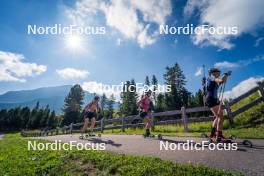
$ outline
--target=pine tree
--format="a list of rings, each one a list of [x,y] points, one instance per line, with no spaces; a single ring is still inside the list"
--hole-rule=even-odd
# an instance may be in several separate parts
[[[130,81],[126,81],[126,82],[123,87],[123,91],[122,91],[120,96],[121,98],[120,107],[120,111],[123,116],[124,114],[124,116],[129,114],[129,109],[128,96],[129,98],[128,92],[128,88],[130,85]]]
[[[104,92],[102,96],[100,99],[100,108],[101,108],[100,112],[100,116],[105,117],[105,113],[107,101],[107,98]]]
[[[21,112],[21,116],[22,124],[21,125],[23,129],[27,129],[28,128],[27,124],[28,125],[30,118],[30,109],[27,107],[23,107],[25,108],[22,108]]]
[[[150,86],[150,83],[149,78],[150,77],[146,76],[145,81],[145,85]]]
[[[31,129],[33,129],[37,127],[35,126],[37,122],[37,118],[39,107],[39,102],[37,102],[36,106],[33,108],[30,114],[30,118],[27,126]]]
[[[201,89],[199,89],[195,94],[194,98],[195,106],[204,106],[203,97],[203,93]]]
[[[37,129],[41,127],[41,119],[42,119],[44,114],[44,110],[42,108],[38,109],[38,110],[35,117],[34,124],[33,122],[34,129]]]
[[[47,126],[52,129],[53,127],[54,129],[57,125],[56,120],[56,115],[54,109],[50,114],[47,121]]]
[[[158,93],[156,106],[155,110],[156,108],[156,112],[161,112],[165,110],[166,106],[165,100],[165,96],[164,95],[160,93],[159,95]]]
[[[69,93],[65,98],[64,102],[65,102],[63,109],[64,115],[63,123],[64,125],[68,125],[75,122],[79,119],[80,113],[83,103],[84,96],[84,92],[80,85],[77,84],[72,87]]]
[[[152,79],[151,83],[153,87],[153,91],[154,105],[156,105],[157,100],[157,96],[156,92],[158,83],[158,81],[155,75],[152,75]]]
[[[127,116],[137,114],[137,100],[138,96],[136,90],[136,86],[135,81],[133,78],[131,81],[127,81],[123,88],[123,92],[121,94],[121,99],[120,112],[123,114],[121,115]]]
[[[48,126],[48,122],[50,126],[56,126],[56,119],[55,110],[51,116],[53,116],[53,120],[49,121],[50,120],[50,116],[46,117],[49,114],[50,110],[48,106],[45,107],[47,108],[39,108],[39,103],[37,103],[35,107],[31,111],[29,107],[24,107],[22,108],[18,107],[7,110],[1,110],[0,113],[0,130],[10,130],[31,129],[37,129]]]
[[[14,116],[13,118],[14,114],[14,109],[9,109],[7,113],[7,120],[6,118],[7,122],[7,128],[11,129],[15,129],[14,128],[12,125],[12,124],[14,121]]]
[[[0,112],[0,130],[5,130],[7,127],[7,110],[6,109],[2,109]]]
[[[113,118],[114,106],[113,108],[115,100],[113,93],[110,98],[107,100],[106,105],[108,114],[108,118],[111,118],[109,119]]]
[[[166,67],[166,72],[164,75],[165,82],[166,84],[171,86],[171,92],[166,93],[165,96],[166,107],[168,110],[175,109],[179,109],[183,106],[187,106],[188,102],[188,97],[189,93],[185,87],[186,82],[185,78],[186,79],[178,63],[177,63],[172,67]]]
[[[138,114],[137,113],[138,109],[137,104],[138,96],[136,90],[137,90],[136,88],[136,84],[134,79],[131,80],[131,85],[133,85],[133,88],[131,92],[129,92],[129,98],[130,102],[129,100],[130,106],[130,115]]]
[[[194,95],[192,94],[189,95],[188,106],[191,107],[199,107],[204,106],[203,97],[203,92],[200,88]]]
[[[42,127],[46,127],[47,121],[49,117],[50,113],[49,105],[47,105],[43,112],[43,115],[40,121],[40,126]]]

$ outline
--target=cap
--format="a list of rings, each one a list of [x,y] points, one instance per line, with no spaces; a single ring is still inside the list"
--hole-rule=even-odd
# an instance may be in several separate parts
[[[220,72],[221,71],[217,68],[212,68],[208,70],[209,74],[216,72]]]

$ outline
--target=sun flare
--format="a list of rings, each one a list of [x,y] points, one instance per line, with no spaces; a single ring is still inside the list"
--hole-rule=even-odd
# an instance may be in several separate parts
[[[82,48],[83,42],[81,37],[77,35],[68,35],[70,36],[66,36],[66,44],[67,48],[74,50],[78,50]]]

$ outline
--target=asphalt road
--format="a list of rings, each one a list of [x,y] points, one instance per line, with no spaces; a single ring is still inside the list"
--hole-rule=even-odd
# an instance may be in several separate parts
[[[75,141],[83,143],[89,142],[98,143],[106,143],[106,150],[117,153],[129,154],[138,155],[153,156],[179,163],[186,163],[203,164],[211,167],[224,169],[226,170],[239,171],[251,176],[260,175],[264,176],[264,140],[251,140],[253,143],[253,148],[250,148],[243,146],[238,145],[238,150],[233,151],[215,150],[211,151],[207,146],[204,150],[183,150],[183,147],[179,150],[173,150],[173,148],[168,150],[162,149],[164,150],[160,150],[160,142],[164,142],[163,145],[167,141],[170,145],[175,147],[175,145],[180,143],[184,144],[187,140],[191,141],[193,139],[194,143],[188,146],[207,140],[206,139],[185,137],[162,137],[165,138],[161,141],[156,139],[146,139],[141,136],[137,135],[103,135],[101,138],[97,137],[92,137],[86,140],[80,140],[78,134],[73,135],[63,135],[42,137],[42,138],[52,140],[60,140],[63,142]],[[242,140],[238,140],[239,143]]]

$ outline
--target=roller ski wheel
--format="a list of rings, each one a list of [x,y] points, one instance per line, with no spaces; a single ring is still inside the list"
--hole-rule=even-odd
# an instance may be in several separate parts
[[[97,137],[95,136],[100,137],[101,137],[101,134],[89,133],[85,135],[85,138],[93,137]]]
[[[162,136],[163,135],[159,134],[157,136],[159,140],[162,140]]]
[[[218,140],[220,139],[214,138],[209,138],[209,143],[216,143],[214,144],[221,143],[232,143],[232,140],[230,139],[225,139],[225,138]]]
[[[252,142],[248,140],[244,140],[243,139],[242,144],[247,147],[252,148],[253,146]]]
[[[92,137],[96,136],[96,134],[94,133],[90,133],[89,136]]]
[[[79,139],[83,140],[85,138],[83,137],[85,136],[81,135],[80,134]]]
[[[145,134],[141,135],[145,138],[149,138],[151,136],[146,134]]]
[[[236,136],[235,135],[231,135],[227,138],[231,140],[236,140]]]
[[[149,135],[143,134],[143,137],[146,138],[152,138],[162,140],[162,135],[161,134],[155,135],[151,134]]]

